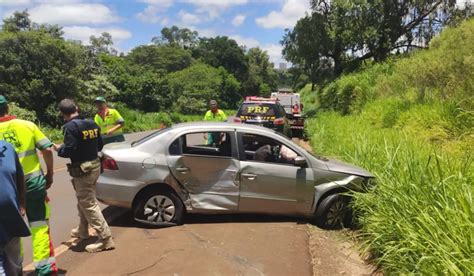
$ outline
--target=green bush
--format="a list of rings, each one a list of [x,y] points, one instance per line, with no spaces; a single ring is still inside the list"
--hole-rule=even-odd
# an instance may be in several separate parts
[[[38,121],[37,120],[36,112],[27,110],[18,106],[18,104],[17,104],[13,102],[9,103],[9,112],[11,115],[15,115],[17,118],[34,122]]]

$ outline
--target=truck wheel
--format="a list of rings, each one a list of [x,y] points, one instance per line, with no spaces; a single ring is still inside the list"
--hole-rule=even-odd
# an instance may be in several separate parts
[[[329,195],[323,199],[317,208],[315,216],[315,221],[316,225],[324,229],[342,229],[350,221],[350,217],[349,198],[346,196],[339,194],[333,194]]]

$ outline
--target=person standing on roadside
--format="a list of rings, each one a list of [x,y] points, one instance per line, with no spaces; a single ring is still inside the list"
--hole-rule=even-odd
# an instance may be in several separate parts
[[[218,108],[218,104],[216,100],[212,100],[209,102],[210,108],[211,109],[207,111],[204,117],[204,121],[217,122],[224,122],[228,119],[226,115],[222,110]],[[207,143],[208,145],[219,144],[222,137],[222,134],[216,133],[210,133],[206,135],[205,139],[207,139]]]
[[[95,123],[100,127],[102,135],[103,145],[116,142],[121,142],[125,141],[122,128],[125,122],[123,118],[120,114],[116,109],[109,108],[104,97],[96,97],[95,102],[97,109],[97,113],[94,118]]]
[[[64,134],[64,142],[61,146],[55,145],[54,148],[60,157],[66,158],[70,158],[71,162],[68,166],[68,171],[72,178],[72,183],[75,190],[78,203],[77,206],[80,220],[79,226],[71,231],[71,236],[78,239],[84,240],[89,238],[89,225],[95,230],[100,240],[85,247],[87,252],[92,253],[114,249],[115,247],[111,232],[99,206],[96,197],[96,183],[100,174],[100,161],[98,155],[103,146],[100,129],[94,121],[85,119],[80,116],[76,104],[71,99],[64,99],[59,104],[59,109],[66,123],[63,128]]]
[[[22,254],[20,238],[30,236],[30,232],[23,218],[25,214],[26,196],[26,189],[24,179],[23,171],[17,155],[12,145],[4,141],[0,140],[0,231],[0,275],[21,275],[23,258]]]
[[[51,240],[49,227],[50,207],[48,203],[47,191],[51,186],[53,182],[54,165],[52,148],[53,144],[41,131],[35,123],[18,119],[14,116],[9,115],[8,102],[4,96],[0,94],[0,140],[4,140],[12,145],[17,153],[25,176],[26,194],[26,213],[32,233],[32,241],[33,257],[35,268],[37,275],[53,275],[57,274],[56,261],[54,255],[54,251]],[[37,149],[41,152],[47,168],[47,173],[43,174],[39,158],[36,151]]]

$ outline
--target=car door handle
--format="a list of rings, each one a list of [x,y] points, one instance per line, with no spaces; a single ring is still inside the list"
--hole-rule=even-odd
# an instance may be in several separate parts
[[[185,174],[190,171],[190,169],[186,167],[178,167],[180,168],[176,168],[176,171],[181,173],[184,174]]]
[[[246,178],[250,180],[254,180],[257,176],[258,175],[247,173],[242,173],[241,175]]]

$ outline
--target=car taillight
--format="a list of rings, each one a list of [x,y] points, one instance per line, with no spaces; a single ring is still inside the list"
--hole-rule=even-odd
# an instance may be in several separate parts
[[[242,120],[240,118],[236,117],[234,119],[234,123],[242,123]]]
[[[285,121],[284,122],[284,118],[278,118],[274,120],[274,125],[284,125]]]
[[[117,164],[115,160],[111,158],[104,158],[102,161],[102,169],[105,170],[118,170],[118,168]]]

